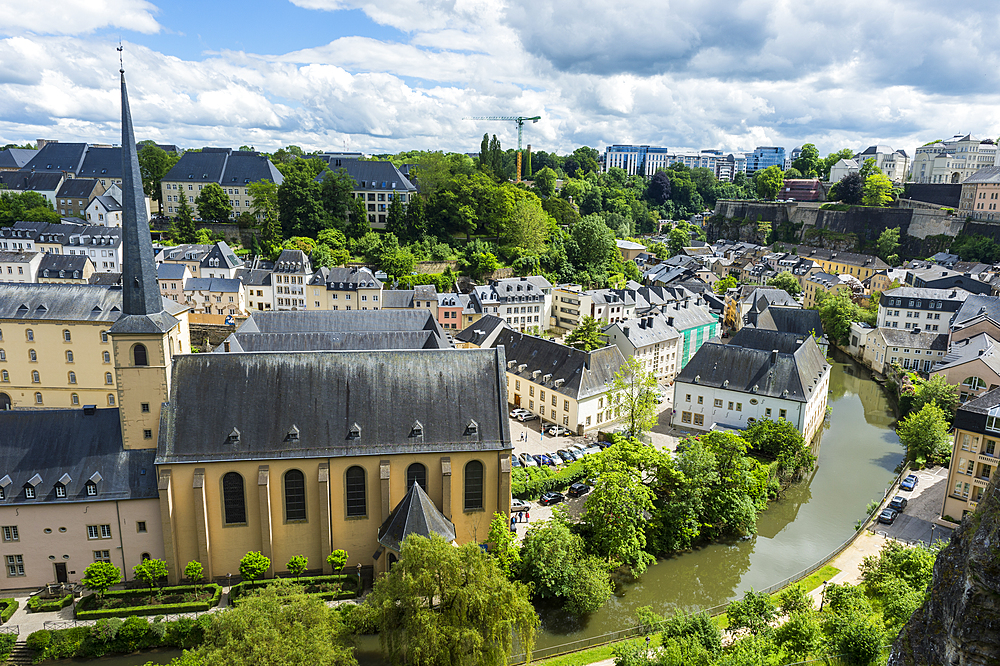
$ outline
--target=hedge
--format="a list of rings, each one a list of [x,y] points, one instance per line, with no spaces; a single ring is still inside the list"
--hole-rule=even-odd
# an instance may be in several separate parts
[[[0,604],[5,605],[0,613],[0,620],[4,623],[8,622],[19,606],[19,602],[12,598],[0,598]]]
[[[116,653],[131,653],[152,648],[169,647],[187,649],[195,647],[203,642],[205,629],[211,622],[210,615],[205,614],[196,618],[184,617],[172,622],[166,622],[157,617],[151,622],[142,617],[118,618],[106,618],[99,620],[93,625],[56,630],[41,630],[34,632],[27,638],[28,646],[35,651],[33,662],[72,658],[93,659]]]
[[[43,599],[38,595],[33,596],[28,599],[27,606],[33,612],[46,612],[57,611],[72,604],[74,594],[70,593],[63,597],[55,599]]]
[[[171,604],[165,604],[145,605],[113,609],[103,609],[87,610],[96,600],[95,595],[88,595],[84,597],[77,603],[75,615],[77,619],[90,619],[137,616],[160,615],[205,611],[217,605],[221,598],[222,588],[219,584],[210,583],[201,586],[187,585],[161,588],[160,592],[173,592],[177,593],[200,589],[214,590],[212,597],[207,601],[190,602]],[[123,590],[106,592],[105,597],[127,597],[148,598],[151,593],[147,590]]]
[[[14,647],[18,638],[18,634],[11,634],[0,634],[0,662],[5,662],[8,658]]]
[[[522,499],[536,499],[546,492],[563,489],[588,477],[590,472],[586,459],[575,461],[553,475],[548,467],[538,468],[515,468],[512,473],[512,496]]]
[[[357,598],[359,592],[357,576],[340,574],[341,575],[323,575],[307,577],[280,579],[294,582],[298,585],[305,587],[315,584],[330,583],[338,582],[342,583],[342,589],[337,592],[305,592],[308,596],[326,601],[333,600]],[[253,582],[242,582],[231,587],[229,595],[229,603],[234,606],[239,603],[239,597],[254,589],[261,588],[273,583],[276,579],[271,579]]]

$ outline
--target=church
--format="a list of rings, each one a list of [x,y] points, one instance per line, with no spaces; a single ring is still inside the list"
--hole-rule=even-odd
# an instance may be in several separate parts
[[[79,406],[62,398],[57,408],[35,409],[27,399],[0,413],[0,432],[14,435],[0,444],[0,544],[7,575],[5,588],[30,587],[56,581],[77,582],[92,560],[112,561],[130,580],[133,566],[149,556],[166,559],[171,584],[179,581],[187,561],[199,560],[211,579],[238,573],[240,558],[251,549],[271,558],[271,574],[282,572],[291,556],[307,555],[310,569],[330,571],[324,559],[333,550],[346,549],[350,566],[387,571],[405,534],[435,531],[458,543],[485,542],[493,513],[509,514],[511,445],[507,413],[504,349],[465,350],[437,349],[191,353],[186,312],[160,297],[124,76],[121,71],[123,182],[123,277],[121,287],[107,287],[101,303],[120,310],[105,317],[111,381],[106,402]],[[56,302],[66,285],[34,285],[35,303]]]

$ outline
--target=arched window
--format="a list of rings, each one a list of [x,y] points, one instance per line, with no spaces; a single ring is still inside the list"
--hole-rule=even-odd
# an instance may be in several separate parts
[[[66,353],[66,359],[67,363],[72,363],[74,362],[74,358],[73,353],[71,350],[67,350]]]
[[[79,405],[79,398],[78,394],[74,393],[72,394],[71,395],[71,404],[75,405]]]
[[[43,402],[42,394],[40,392],[36,392],[35,394],[35,398],[36,404],[42,404]]]
[[[146,552],[143,552],[141,556],[142,561],[150,560],[151,558],[150,554]]]
[[[963,386],[968,388],[972,390],[978,390],[986,388],[987,385],[985,381],[978,377],[974,376],[970,376],[965,379],[962,383]]]
[[[465,510],[484,509],[483,497],[484,481],[484,468],[482,462],[473,460],[469,462],[465,467],[464,478],[464,506]]]
[[[108,372],[107,372],[105,376],[106,380],[106,384],[109,385],[113,384],[113,377],[112,373]]]
[[[64,341],[69,342],[71,341],[71,333],[68,329],[64,329],[63,332]]]
[[[29,361],[33,362],[37,362],[37,354],[35,350],[33,349],[29,349]]]
[[[426,467],[420,463],[413,463],[407,468],[406,477],[406,489],[408,491],[414,482],[419,483],[423,490],[427,491],[427,474]]]
[[[116,403],[114,394],[109,394],[107,395],[108,405],[113,407]]]
[[[0,361],[5,361],[6,359],[6,355],[4,350],[2,349],[0,349]]]
[[[288,470],[284,476],[285,509],[287,521],[306,521],[305,491],[304,484],[304,476],[302,472],[298,470]]]
[[[76,384],[77,382],[75,372],[70,371],[68,374],[68,380],[70,384]]]
[[[109,338],[108,333],[106,330],[101,330],[103,331],[100,331],[101,342],[103,343],[107,343]]]
[[[145,346],[141,344],[136,344],[133,348],[133,364],[136,366],[148,366],[148,359],[147,350]]]
[[[103,354],[103,362],[106,363],[110,363],[110,354],[108,351],[104,351]]]
[[[31,342],[34,341],[34,337],[33,330],[31,329],[27,329],[26,332],[26,337],[27,341]]]
[[[38,371],[33,369],[32,374],[32,379],[33,383],[40,383],[40,376]]]
[[[224,519],[227,524],[233,524],[246,523],[246,513],[243,476],[235,472],[230,472],[224,475],[222,482],[224,510]]]
[[[346,487],[346,512],[347,516],[365,516],[367,512],[366,487],[366,474],[364,469],[359,466],[352,466],[347,470],[345,475]]]
[[[1,371],[0,372],[0,381],[7,382],[9,382],[9,374],[7,370],[3,370]]]

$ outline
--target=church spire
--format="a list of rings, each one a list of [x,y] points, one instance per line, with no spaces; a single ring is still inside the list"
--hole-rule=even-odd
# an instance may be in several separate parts
[[[156,267],[154,261],[147,212],[141,178],[123,67],[120,71],[121,79],[122,148],[123,171],[122,196],[123,221],[122,226],[123,246],[122,279],[123,301],[123,315],[117,324],[125,324],[128,319],[146,319],[146,326],[137,321],[131,322],[131,330],[149,329],[148,323],[153,322],[154,328],[164,331],[171,329],[177,321],[165,311],[156,279]]]

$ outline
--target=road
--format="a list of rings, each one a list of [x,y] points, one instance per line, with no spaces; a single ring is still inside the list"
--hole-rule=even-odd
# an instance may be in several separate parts
[[[897,488],[889,497],[900,496],[908,499],[908,504],[891,525],[880,524],[876,522],[869,529],[879,535],[910,543],[921,542],[928,545],[937,540],[949,540],[953,530],[943,524],[939,517],[947,489],[948,468],[936,467],[914,472],[919,481],[913,491],[904,491]]]

